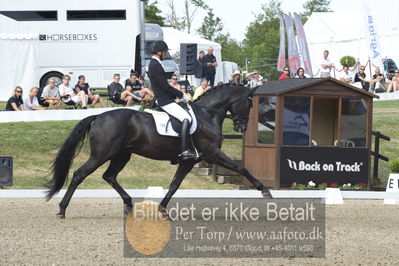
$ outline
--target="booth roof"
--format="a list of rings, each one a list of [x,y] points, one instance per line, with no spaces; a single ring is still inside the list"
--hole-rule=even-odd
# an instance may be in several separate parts
[[[330,82],[336,83],[347,88],[355,91],[361,94],[364,94],[370,97],[379,98],[378,96],[374,94],[358,88],[351,85],[330,77],[331,78],[305,78],[307,79],[289,78],[285,79],[266,83],[258,87],[254,94],[257,95],[263,94],[274,95],[279,95],[288,93],[297,90],[310,86],[315,85],[322,83],[332,81]]]

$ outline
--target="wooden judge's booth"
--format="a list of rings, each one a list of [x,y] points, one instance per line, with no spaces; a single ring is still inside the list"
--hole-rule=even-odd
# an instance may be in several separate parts
[[[373,98],[378,96],[332,78],[322,79],[287,79],[267,83],[259,87],[254,94],[253,103],[248,124],[248,128],[243,139],[243,164],[250,172],[267,186],[276,188],[289,186],[294,182],[301,184],[307,184],[310,180],[317,184],[335,182],[341,185],[349,183],[353,184],[363,182],[369,184],[372,125],[372,114]]]

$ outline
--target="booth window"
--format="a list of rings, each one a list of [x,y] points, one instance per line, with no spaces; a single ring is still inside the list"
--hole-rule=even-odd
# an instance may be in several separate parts
[[[311,138],[312,136],[311,145],[314,146],[334,146],[338,136],[338,113],[339,99],[317,98],[313,98],[312,117]]]
[[[259,97],[258,124],[258,143],[263,144],[275,144],[275,125],[276,103],[276,97],[262,96]]]
[[[310,114],[310,97],[285,96],[284,98],[283,137],[283,145],[305,146],[309,145]]]
[[[359,98],[342,98],[342,108],[341,131],[341,146],[346,147],[364,147],[366,143],[366,136],[367,114],[367,101]]]
[[[58,15],[57,11],[0,11],[0,14],[8,17],[17,21],[57,21],[58,17]]]
[[[126,20],[126,10],[70,10],[68,11],[67,12],[67,20]]]

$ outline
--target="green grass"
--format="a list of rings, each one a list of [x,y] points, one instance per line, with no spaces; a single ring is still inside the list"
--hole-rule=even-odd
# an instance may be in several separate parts
[[[78,121],[56,121],[58,122],[0,123],[0,156],[12,156],[14,159],[14,183],[13,188],[43,188],[43,186],[49,178],[49,168],[60,146],[66,139],[77,122]],[[149,186],[157,186],[168,187],[178,166],[172,165],[168,162],[151,160],[135,155],[133,155],[131,160],[122,172],[118,175],[118,180],[123,187],[128,188],[146,188]],[[232,189],[233,185],[221,185],[217,183],[210,177],[200,176],[192,172],[186,178],[181,187],[195,189]],[[103,172],[107,169],[108,162],[86,179],[80,186],[80,188],[111,188],[101,177]],[[224,150],[236,159],[241,158],[241,149],[235,149],[240,145],[240,141],[230,140],[224,144]],[[72,166],[70,176],[73,170],[75,170],[87,160],[89,153],[89,148],[86,142],[81,152],[75,159]],[[231,123],[226,123],[226,129],[231,135],[232,127]]]
[[[58,148],[68,136],[77,121],[58,121],[60,122],[0,123],[0,156],[14,156],[14,188],[42,188],[49,176],[48,169],[57,152]],[[125,168],[119,175],[118,180],[125,188],[145,188],[149,186],[162,186],[167,189],[177,167],[171,165],[167,162],[155,161],[133,155],[131,160]],[[380,145],[381,153],[391,159],[399,159],[399,101],[385,101],[374,103],[373,130],[379,131],[391,138],[391,142],[381,141]],[[220,185],[209,177],[199,176],[192,172],[187,177],[183,183],[181,188],[200,189],[232,189],[232,185]],[[80,188],[110,188],[101,177],[108,164],[106,164],[91,175],[81,184]],[[232,159],[241,159],[242,146],[240,140],[224,140],[223,149]],[[76,170],[89,156],[88,146],[86,143],[82,151],[73,163],[72,170]],[[379,176],[384,186],[389,174],[389,164],[380,160]],[[231,121],[226,121],[224,127],[224,134],[234,134]],[[5,104],[0,102],[0,109]]]

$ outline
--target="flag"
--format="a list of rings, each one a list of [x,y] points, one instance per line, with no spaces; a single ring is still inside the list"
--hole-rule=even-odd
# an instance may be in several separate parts
[[[365,22],[364,24],[368,50],[369,52],[369,57],[372,64],[376,67],[380,67],[382,63],[381,52],[381,47],[379,41],[378,34],[379,32],[377,27],[375,18],[376,18],[372,13],[367,3],[363,2],[364,12],[364,18]]]
[[[285,64],[286,59],[285,48],[285,33],[284,20],[282,15],[280,15],[280,44],[278,61],[277,68],[278,71],[283,71]]]
[[[299,55],[295,36],[292,18],[291,15],[284,14],[286,27],[287,28],[288,48],[288,59],[289,63],[290,73],[294,74],[300,66],[299,61]]]
[[[298,42],[301,54],[302,61],[304,69],[306,74],[310,75],[311,77],[313,76],[309,51],[305,33],[302,23],[302,21],[301,16],[296,13],[294,13],[294,17],[296,32]]]

